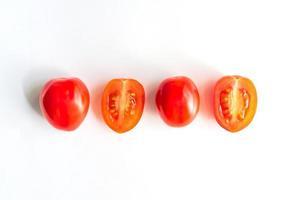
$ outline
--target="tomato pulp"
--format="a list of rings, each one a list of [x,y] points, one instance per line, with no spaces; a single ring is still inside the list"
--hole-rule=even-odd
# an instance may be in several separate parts
[[[220,126],[227,130],[231,132],[236,132],[241,130],[250,124],[254,117],[256,111],[257,103],[257,96],[256,89],[252,81],[247,78],[239,76],[225,76],[219,80],[216,84],[214,92],[214,111],[215,117]]]
[[[40,107],[43,114],[50,124],[56,128],[67,131],[71,131],[79,127],[86,115],[88,111],[90,99],[88,90],[84,83],[80,79],[76,78],[59,78],[48,81],[45,85],[40,94]]]
[[[102,98],[102,114],[105,122],[110,128],[118,133],[123,133],[130,130],[136,126],[140,119],[142,115],[144,107],[145,98],[145,94],[143,86],[137,81],[133,79],[112,79],[106,86],[103,93]]]
[[[172,77],[164,80],[160,85],[156,95],[156,105],[161,116],[164,121],[169,125],[175,127],[181,127],[186,125],[192,122],[199,110],[200,99],[198,91],[196,86],[191,79],[183,76],[178,76],[176,77]]]

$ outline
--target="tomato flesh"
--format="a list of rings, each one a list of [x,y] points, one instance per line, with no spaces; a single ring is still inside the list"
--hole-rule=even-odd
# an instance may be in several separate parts
[[[123,133],[128,131],[135,127],[139,121],[142,115],[144,107],[145,98],[145,94],[143,86],[137,81],[133,79],[112,79],[106,86],[103,93],[102,100],[102,114],[105,122],[110,128],[118,133]]]
[[[191,79],[181,76],[176,77],[172,77],[165,80],[161,83],[157,92],[156,97],[156,105],[161,116],[164,121],[169,125],[175,127],[181,127],[186,125],[192,122],[199,110],[200,99],[198,91],[196,86]]]
[[[239,76],[225,76],[218,81],[215,87],[214,96],[214,111],[216,119],[220,126],[227,130],[231,132],[235,132],[239,131],[243,129],[250,124],[254,117],[256,111],[257,103],[257,96],[256,89],[252,81],[247,78]]]
[[[50,124],[54,126],[55,128],[67,131],[71,131],[76,129],[81,124],[85,117],[88,111],[90,98],[89,93],[87,88],[81,80],[77,78],[60,78],[54,79],[46,83],[40,94],[40,107],[43,114]]]

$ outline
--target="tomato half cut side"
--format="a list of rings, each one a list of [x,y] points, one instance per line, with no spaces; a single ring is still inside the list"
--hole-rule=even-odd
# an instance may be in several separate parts
[[[214,92],[214,112],[216,120],[223,128],[231,132],[235,132],[239,131],[243,129],[249,125],[253,119],[256,111],[257,105],[257,96],[256,89],[253,83],[250,79],[244,77],[238,76],[225,76],[219,80],[216,84]]]
[[[123,133],[128,131],[135,127],[139,121],[142,115],[144,107],[145,99],[145,92],[143,86],[137,81],[133,79],[112,79],[106,86],[103,93],[102,98],[102,114],[105,122],[110,128],[118,133]]]

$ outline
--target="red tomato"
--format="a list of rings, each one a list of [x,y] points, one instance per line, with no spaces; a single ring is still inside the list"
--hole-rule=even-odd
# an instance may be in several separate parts
[[[214,94],[214,111],[217,122],[225,129],[231,132],[236,132],[248,126],[254,117],[256,111],[257,103],[257,96],[255,87],[251,80],[240,76],[225,76],[219,80],[216,84]]]
[[[71,131],[77,128],[81,123],[84,119],[88,111],[90,98],[89,93],[87,88],[81,80],[77,78],[57,78],[59,79],[54,79],[47,82],[41,92],[40,97],[40,107],[43,114],[50,124],[54,126],[55,128],[67,131]]]
[[[105,122],[110,128],[118,133],[123,133],[130,130],[136,126],[140,119],[142,115],[144,107],[145,98],[145,94],[143,86],[137,81],[132,79],[112,79],[106,86],[103,93],[102,100],[102,114]]]
[[[200,100],[199,94],[196,86],[191,79],[186,77],[180,76],[176,77],[169,78],[163,81],[160,85],[156,95],[156,104],[161,117],[168,125],[176,127],[181,127],[186,125],[192,122],[198,112],[199,108]]]

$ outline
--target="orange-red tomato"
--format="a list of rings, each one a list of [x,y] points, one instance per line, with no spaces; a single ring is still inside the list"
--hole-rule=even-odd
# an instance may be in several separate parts
[[[132,79],[112,79],[106,86],[103,93],[102,100],[102,114],[105,122],[110,128],[118,133],[123,133],[135,127],[139,121],[142,115],[144,107],[145,98],[145,94],[143,86],[137,81]]]
[[[67,131],[75,130],[81,124],[85,117],[88,111],[90,98],[88,90],[84,83],[80,79],[76,78],[59,78],[57,79],[53,79],[46,83],[40,94],[40,107],[43,114],[50,124],[54,126],[55,128]]]
[[[239,76],[225,76],[219,80],[216,84],[214,94],[214,109],[215,117],[220,126],[227,130],[231,132],[235,132],[239,131],[248,126],[254,117],[256,111],[257,103],[257,96],[256,89],[252,81],[246,78]]]
[[[196,86],[191,79],[181,76],[177,76],[179,77],[174,77],[166,79],[161,83],[157,92],[156,97],[156,104],[161,117],[168,125],[176,127],[181,127],[186,125],[192,122],[198,112],[199,108],[200,100],[199,94]]]

